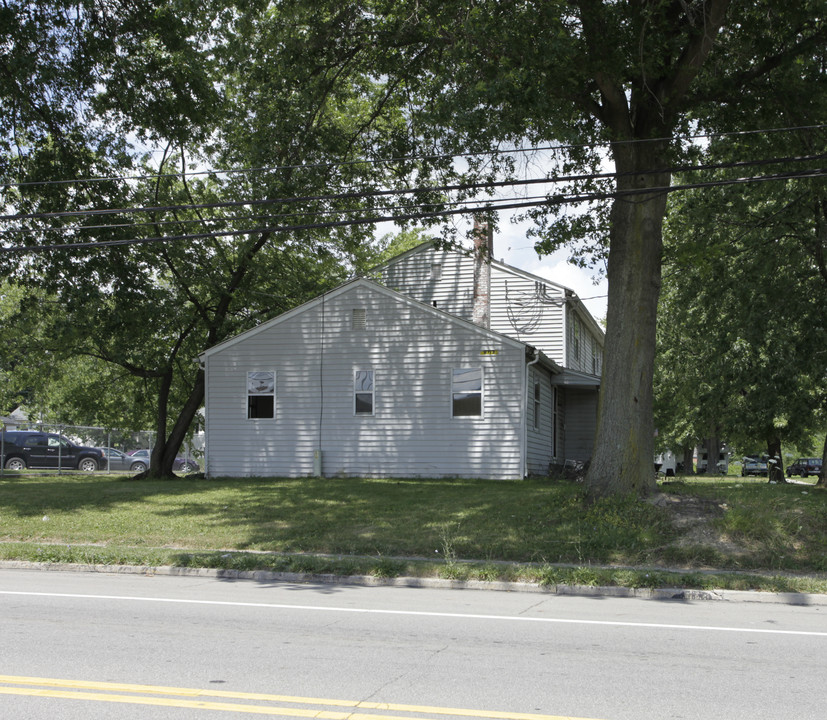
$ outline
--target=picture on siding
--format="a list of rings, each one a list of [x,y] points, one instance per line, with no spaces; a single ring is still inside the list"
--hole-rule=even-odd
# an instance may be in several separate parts
[[[247,415],[248,419],[263,418],[273,418],[275,406],[275,372],[271,371],[247,372]]]
[[[356,371],[354,379],[354,410],[357,415],[373,415],[373,401],[374,381],[372,369],[363,371]]]

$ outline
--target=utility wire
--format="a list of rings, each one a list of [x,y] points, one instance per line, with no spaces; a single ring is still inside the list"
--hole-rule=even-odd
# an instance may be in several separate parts
[[[364,212],[366,208],[356,207],[349,209],[333,209],[259,215],[231,215],[201,218],[195,217],[153,221],[149,220],[132,223],[121,223],[90,225],[72,225],[52,227],[12,228],[0,231],[0,235],[61,233],[85,231],[92,231],[176,225],[236,223],[242,220],[254,220],[258,222],[265,222],[311,216],[345,215]],[[499,209],[499,204],[518,201],[544,201],[548,195],[527,195],[517,197],[493,198],[488,201],[494,210]],[[447,200],[431,203],[420,203],[420,207],[425,208],[437,206],[457,207],[470,205],[480,200],[453,201]],[[385,212],[409,209],[407,206],[396,204],[380,208]]]
[[[474,214],[491,211],[490,203],[474,207],[467,207],[431,212],[409,213],[377,217],[369,217],[295,225],[277,225],[240,230],[208,232],[155,237],[27,246],[0,248],[0,253],[5,254],[20,252],[37,252],[57,250],[81,249],[171,242],[183,240],[198,240],[219,237],[229,237],[252,234],[269,234],[372,224],[383,222],[398,222],[410,220],[444,217],[461,214]],[[591,193],[567,196],[560,195],[540,201],[526,202],[497,206],[497,210],[519,209],[544,205],[549,206],[596,200],[633,198],[642,195],[655,195],[687,190],[793,179],[820,178],[827,176],[827,167],[797,172],[677,185],[634,189],[601,193]]]
[[[477,190],[556,183],[616,179],[632,175],[655,175],[665,173],[675,174],[710,170],[735,169],[785,163],[794,163],[827,159],[827,153],[807,155],[691,166],[681,166],[629,173],[598,173],[518,180],[508,180],[395,189],[364,191],[351,191],[335,194],[251,200],[220,201],[208,203],[180,204],[140,207],[117,208],[0,215],[0,221],[17,221],[22,220],[128,214],[146,212],[158,213],[182,210],[196,210],[298,203],[371,198],[411,194],[422,192],[443,192]]]
[[[486,152],[471,152],[451,154],[441,154],[437,153],[397,157],[388,159],[362,160],[240,168],[195,170],[190,172],[181,172],[146,175],[120,175],[54,180],[12,182],[0,183],[0,188],[42,186],[121,181],[155,181],[162,179],[185,177],[231,175],[280,172],[284,171],[330,169],[336,167],[350,167],[358,165],[380,165],[427,160],[439,160],[514,154],[533,154],[541,152],[558,152],[585,148],[596,149],[600,145],[583,143],[559,145],[537,146],[526,148],[503,149]],[[758,129],[720,133],[701,133],[688,136],[687,139],[692,141],[775,133],[821,130],[827,128],[827,124]],[[676,138],[661,137],[659,138],[620,140],[605,143],[605,147],[672,141]]]

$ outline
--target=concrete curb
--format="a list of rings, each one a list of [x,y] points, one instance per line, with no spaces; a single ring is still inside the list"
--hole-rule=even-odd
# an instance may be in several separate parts
[[[522,592],[555,595],[594,597],[634,598],[654,600],[751,602],[809,606],[827,606],[827,595],[800,593],[775,593],[756,591],[710,590],[679,588],[632,588],[616,586],[548,585],[533,583],[470,580],[466,581],[436,578],[402,577],[388,578],[369,576],[341,576],[330,574],[322,574],[179,567],[169,566],[100,565],[76,563],[43,563],[24,561],[0,561],[0,569],[22,569],[44,571],[83,572],[107,574],[155,575],[208,578],[301,584],[342,585],[369,587],[396,587],[513,592]]]

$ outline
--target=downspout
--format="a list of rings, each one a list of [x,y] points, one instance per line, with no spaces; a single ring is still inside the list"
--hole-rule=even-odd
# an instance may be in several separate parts
[[[540,355],[536,348],[527,346],[534,354],[534,359],[526,363],[525,368],[524,383],[523,416],[523,429],[521,442],[522,472],[522,478],[528,477],[527,448],[528,419],[529,409],[528,403],[529,393],[529,381],[530,373],[529,368],[538,363],[540,359]]]

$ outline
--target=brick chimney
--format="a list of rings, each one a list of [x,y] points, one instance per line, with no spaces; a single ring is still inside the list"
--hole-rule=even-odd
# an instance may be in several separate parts
[[[493,256],[493,231],[487,222],[475,217],[473,230],[474,246],[474,279],[473,298],[472,321],[486,329],[490,329],[490,263]]]

